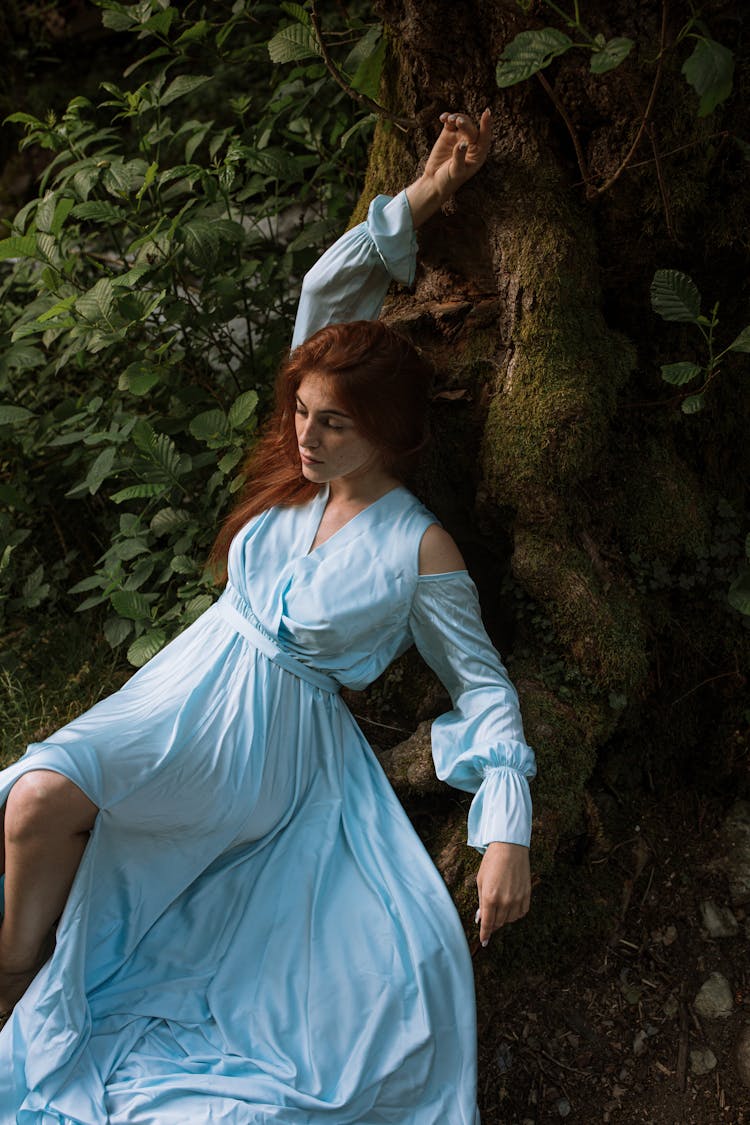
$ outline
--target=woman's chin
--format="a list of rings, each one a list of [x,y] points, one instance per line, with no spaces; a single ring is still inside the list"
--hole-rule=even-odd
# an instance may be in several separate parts
[[[301,461],[301,467],[302,475],[308,480],[317,483],[323,483],[327,478],[324,470],[322,466],[317,464],[308,464]]]

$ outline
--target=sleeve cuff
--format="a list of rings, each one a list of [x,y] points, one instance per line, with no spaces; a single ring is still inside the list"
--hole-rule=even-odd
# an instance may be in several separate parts
[[[378,254],[390,276],[395,280],[406,285],[413,284],[416,268],[417,239],[411,212],[405,189],[394,197],[383,195],[376,196],[369,205],[367,221],[368,230]]]
[[[468,813],[468,845],[484,854],[489,843],[497,841],[518,844],[529,847],[531,838],[532,803],[527,778],[519,771],[506,766],[500,766],[489,769],[474,797]]]

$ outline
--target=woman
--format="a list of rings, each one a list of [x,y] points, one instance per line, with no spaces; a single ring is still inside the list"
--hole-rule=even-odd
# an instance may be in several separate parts
[[[412,281],[416,228],[484,162],[491,142],[488,110],[477,130],[467,118],[444,114],[442,132],[419,179],[393,199],[377,197],[365,222],[339,239],[305,279],[291,355],[280,375],[277,418],[249,464],[250,484],[218,537],[211,558],[230,580],[218,601],[115,693],[45,740],[0,775],[0,802],[5,802],[5,912],[0,933],[0,1008],[7,1012],[0,1053],[0,1125],[210,1122],[357,1125],[477,1125],[475,1017],[472,968],[461,923],[446,888],[337,690],[370,684],[413,640],[450,692],[455,708],[432,727],[437,776],[474,794],[467,842],[483,854],[478,877],[480,940],[528,910],[531,752],[525,741],[515,692],[481,625],[476,594],[454,541],[397,478],[398,466],[421,445],[428,373],[412,348],[385,326],[364,321],[377,315],[391,277]]]

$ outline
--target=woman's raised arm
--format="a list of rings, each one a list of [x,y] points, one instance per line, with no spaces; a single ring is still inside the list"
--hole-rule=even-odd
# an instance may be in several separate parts
[[[486,109],[477,129],[466,115],[443,113],[441,117],[443,128],[431,152],[423,172],[412,184],[394,197],[379,195],[371,202],[366,220],[345,233],[325,252],[304,278],[292,342],[292,349],[302,343],[316,331],[329,324],[377,318],[392,279],[408,286],[413,283],[417,250],[415,230],[482,166],[489,151],[491,136],[490,113]]]

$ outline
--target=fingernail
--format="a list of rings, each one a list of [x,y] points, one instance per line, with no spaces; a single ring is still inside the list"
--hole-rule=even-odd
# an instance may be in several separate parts
[[[486,948],[488,944],[489,939],[487,939],[483,941],[482,940],[481,944],[483,948]]]
[[[481,913],[480,909],[477,909],[475,916],[475,923],[478,923],[480,919]]]
[[[488,115],[491,115],[491,110],[488,106],[485,111]]]
[[[460,142],[459,146],[458,146],[460,150],[465,151],[468,147],[468,142],[464,141]]]
[[[455,122],[459,125],[463,125],[464,123],[464,118],[462,117],[457,117]]]

